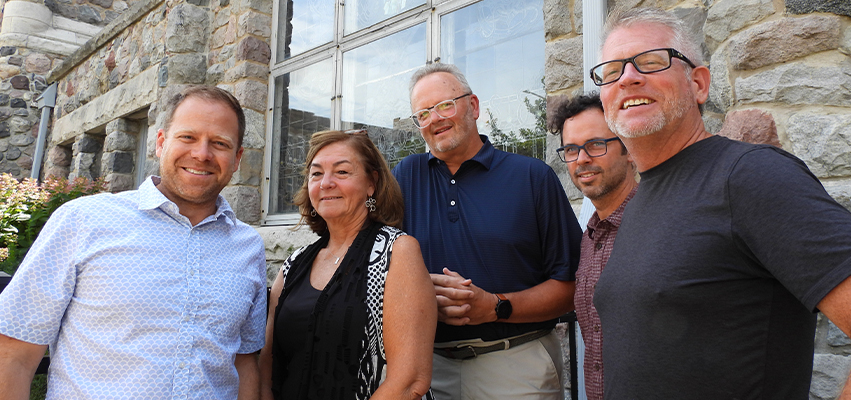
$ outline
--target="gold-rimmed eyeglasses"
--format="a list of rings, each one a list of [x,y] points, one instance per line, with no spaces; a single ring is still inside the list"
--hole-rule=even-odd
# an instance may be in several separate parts
[[[410,116],[414,123],[419,128],[424,128],[431,123],[431,115],[432,111],[442,119],[450,118],[456,115],[457,110],[456,101],[473,93],[468,93],[457,97],[456,98],[443,101],[431,107],[417,111]]]

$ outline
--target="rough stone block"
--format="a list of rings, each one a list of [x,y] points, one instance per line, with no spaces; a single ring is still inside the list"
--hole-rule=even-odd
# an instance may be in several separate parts
[[[30,170],[32,169],[33,161],[32,157],[26,154],[22,154],[16,161],[16,164],[21,168],[25,170]]]
[[[733,111],[727,114],[723,127],[718,134],[736,140],[758,144],[768,144],[781,147],[774,119],[772,115],[766,111],[755,109]]]
[[[576,34],[583,34],[583,18],[582,1],[574,1],[573,12],[573,20],[574,30]]]
[[[815,12],[824,12],[847,16],[851,17],[851,3],[846,0],[821,0],[817,1],[811,0],[785,0],[786,10],[791,13],[796,14],[807,14]]]
[[[17,134],[11,136],[9,140],[9,144],[13,146],[17,146],[22,147],[28,146],[34,142],[35,140],[31,135],[27,134]]]
[[[243,140],[243,147],[247,149],[263,149],[265,146],[266,121],[265,114],[249,109],[243,109],[246,119],[246,125],[245,136]]]
[[[174,7],[168,15],[167,27],[165,36],[166,50],[170,52],[180,53],[187,52],[205,52],[208,38],[209,26],[209,19],[208,12],[202,8],[185,3],[181,3]]]
[[[838,65],[815,66],[802,63],[796,63],[788,64],[744,78],[736,78],[735,83],[735,91],[739,100],[744,103],[764,102],[790,104],[807,104],[851,106],[851,91],[847,90],[851,85],[851,62],[846,61]]]
[[[78,136],[72,147],[74,154],[84,153],[88,153],[92,154],[97,153],[101,151],[103,147],[101,139],[92,135],[85,134]]]
[[[545,0],[543,9],[545,40],[549,41],[572,32],[570,0]]]
[[[13,108],[24,108],[28,107],[27,103],[25,100],[18,98],[12,98],[10,102],[10,106]]]
[[[169,57],[167,66],[168,70],[168,81],[169,85],[174,84],[186,83],[199,84],[204,83],[206,79],[206,58],[203,54],[190,53],[188,54],[174,54]]]
[[[136,149],[137,143],[136,135],[119,131],[115,131],[107,135],[105,142],[104,150],[109,152],[114,151],[133,151]]]
[[[0,164],[0,173],[6,173],[10,174],[14,176],[21,176],[22,171],[20,167],[16,164],[7,160],[3,160]]]
[[[228,201],[235,213],[238,219],[249,224],[255,224],[259,222],[260,218],[260,195],[259,191],[256,187],[242,186],[227,186],[222,190],[221,194]]]
[[[20,157],[22,153],[20,149],[20,148],[14,146],[10,146],[6,151],[4,154],[6,160],[16,160]]]
[[[134,161],[133,154],[128,152],[109,152],[102,155],[102,164],[101,162],[103,175],[110,173],[129,174],[133,172],[134,168]]]
[[[733,68],[739,70],[748,70],[755,69],[765,66],[790,61],[813,53],[839,48],[842,38],[842,31],[840,27],[840,18],[833,16],[812,15],[798,18],[786,18],[761,24],[736,35],[730,43],[730,60]]]
[[[224,75],[224,80],[228,82],[234,82],[240,79],[247,78],[254,78],[264,80],[264,81],[268,79],[269,67],[266,63],[262,65],[247,61],[238,64],[233,68],[227,71]]]
[[[813,362],[813,372],[810,390],[810,399],[836,399],[838,396],[851,370],[851,356],[845,356],[829,354],[815,354]]]
[[[234,86],[234,95],[239,101],[243,108],[249,108],[258,111],[265,111],[267,105],[268,89],[268,85],[265,83],[252,80],[243,80],[238,82]]]
[[[245,149],[243,153],[238,171],[232,176],[230,183],[232,185],[244,185],[259,186],[261,181],[261,177],[263,173],[263,165],[264,159],[262,150],[249,149]]]
[[[726,51],[716,51],[712,56],[710,62],[710,71],[711,77],[710,84],[709,101],[713,106],[717,107],[719,112],[725,112],[732,106],[734,102],[732,85],[730,81],[729,74]]]
[[[840,347],[847,346],[851,345],[851,339],[834,324],[829,321],[828,335],[827,340],[828,344],[833,347]]]
[[[23,65],[23,60],[20,58],[22,57],[9,57],[7,61],[9,63],[8,64],[12,65],[19,66],[19,67]]]
[[[851,175],[851,114],[815,114],[801,112],[790,115],[785,132],[792,143],[792,148],[791,152],[803,160],[814,174],[820,178],[845,177]]]
[[[1,64],[0,67],[0,79],[4,80],[17,75],[21,73],[21,68],[17,66],[5,64]]]
[[[270,62],[271,50],[267,43],[251,36],[249,36],[241,40],[238,45],[236,52],[237,60],[249,60],[258,62],[262,64],[267,64]]]
[[[89,24],[101,26],[105,23],[99,12],[92,7],[84,5],[82,5],[77,7],[77,13],[79,21]]]
[[[118,118],[106,124],[106,128],[105,129],[107,133],[118,132],[129,133],[134,135],[138,132],[139,128],[138,123],[132,120],[124,118]]]
[[[845,179],[822,181],[823,184],[826,190],[831,197],[848,210],[851,211],[851,177]]]
[[[72,155],[70,149],[60,146],[54,146],[48,151],[47,156],[47,160],[48,164],[50,164],[61,167],[67,167],[71,165],[72,159]]]
[[[29,90],[30,79],[23,75],[18,75],[11,78],[10,82],[13,88],[20,90]]]
[[[14,133],[28,133],[31,129],[35,122],[26,118],[18,116],[13,116],[8,121],[9,129]]]
[[[12,110],[9,108],[3,107],[5,108],[0,108],[0,120],[5,120],[12,116]],[[3,96],[5,95],[0,94],[0,106],[7,105],[8,105],[9,101],[9,98],[6,94],[4,99]]]
[[[25,58],[24,63],[25,67],[28,72],[38,74],[46,74],[50,70],[52,62],[50,58],[43,54],[39,53],[31,53]]]
[[[69,176],[70,170],[68,167],[54,166],[48,166],[45,168],[44,175],[46,177],[62,178],[66,178]]]
[[[127,174],[113,173],[105,175],[106,189],[110,192],[114,193],[134,189],[135,185],[135,180],[133,175]]]
[[[8,56],[14,54],[17,50],[17,48],[13,46],[4,46],[0,47],[0,56]]]
[[[581,85],[583,81],[582,36],[552,42],[545,44],[545,87],[546,91],[551,92],[566,89],[577,85]]]
[[[272,19],[271,16],[252,11],[249,11],[239,16],[237,24],[237,36],[241,37],[248,34],[266,38],[271,38]]]
[[[738,1],[723,1],[714,3],[709,9],[704,28],[707,44],[712,52],[715,50],[719,44],[728,38],[730,34],[761,20],[775,12],[772,0],[740,0]]]
[[[224,65],[220,63],[213,65],[207,69],[206,76],[206,84],[210,85],[214,85],[222,81],[225,73],[224,69]]]

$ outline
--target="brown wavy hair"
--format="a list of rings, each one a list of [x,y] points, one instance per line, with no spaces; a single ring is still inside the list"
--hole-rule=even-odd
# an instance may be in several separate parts
[[[309,148],[303,171],[304,179],[303,183],[294,197],[294,205],[298,206],[301,217],[299,223],[308,225],[313,232],[321,234],[327,230],[327,223],[320,215],[312,216],[313,206],[310,201],[308,191],[309,167],[318,152],[328,145],[344,141],[357,155],[367,175],[368,179],[372,179],[373,172],[377,172],[377,181],[373,182],[375,189],[373,197],[376,201],[376,210],[367,214],[369,219],[383,224],[401,229],[404,212],[404,205],[400,187],[391,173],[386,161],[365,131],[355,131],[357,132],[333,130],[314,133],[309,142]]]

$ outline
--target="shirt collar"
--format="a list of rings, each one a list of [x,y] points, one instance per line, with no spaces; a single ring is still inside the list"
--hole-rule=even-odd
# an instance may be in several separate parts
[[[492,164],[494,156],[496,150],[490,142],[488,136],[479,134],[479,136],[483,143],[483,145],[477,153],[477,154],[470,159],[464,162],[465,164],[472,161],[478,163],[489,170]],[[440,161],[433,153],[429,152],[428,155],[428,162],[430,166]]]
[[[176,204],[171,201],[155,186],[160,183],[161,177],[153,175],[145,179],[139,188],[139,210],[150,210],[158,208],[171,215],[175,213],[179,214],[179,210]],[[216,201],[216,212],[210,217],[205,218],[205,221],[212,219],[217,220],[222,215],[226,216],[225,221],[231,225],[235,225],[236,219],[235,214],[229,204],[224,197],[219,194]]]
[[[586,232],[588,232],[589,236],[592,235],[594,230],[596,230],[601,223],[608,223],[613,229],[618,229],[621,222],[624,210],[627,204],[634,196],[638,188],[637,184],[626,197],[619,207],[606,218],[601,221],[597,212],[594,212],[588,222]]]

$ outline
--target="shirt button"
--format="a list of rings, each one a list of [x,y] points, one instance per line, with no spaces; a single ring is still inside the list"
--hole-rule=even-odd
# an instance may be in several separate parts
[[[186,366],[185,362],[181,362],[179,365],[179,369],[180,367],[181,369],[186,367]]]
[[[454,185],[455,183],[456,185],[456,181],[453,179],[449,181],[451,182],[450,183]]]
[[[595,363],[594,366],[595,371],[600,371],[601,367],[602,366],[598,363]]]
[[[594,327],[594,331],[597,332],[601,331],[600,330],[600,325],[595,325]]]
[[[595,246],[596,249],[599,250],[604,246],[600,243],[597,243]]]
[[[456,203],[453,199],[451,202],[450,200],[450,205],[453,206],[455,206]]]

